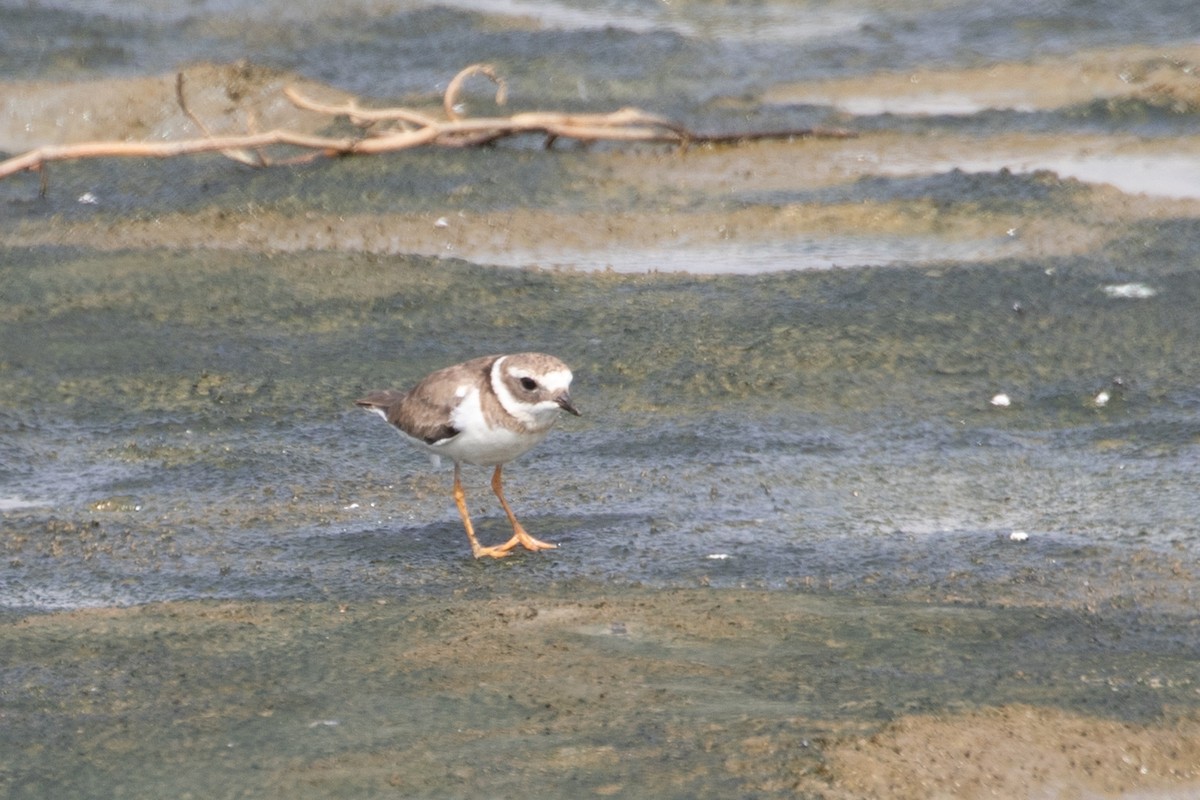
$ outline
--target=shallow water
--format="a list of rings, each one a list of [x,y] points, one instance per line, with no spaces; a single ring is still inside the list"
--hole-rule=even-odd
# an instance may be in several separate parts
[[[498,265],[591,271],[610,270],[621,273],[680,272],[695,274],[760,274],[779,271],[831,269],[865,264],[884,266],[932,260],[953,260],[964,262],[993,259],[1009,242],[995,239],[949,243],[941,239],[912,236],[832,236],[823,238],[766,243],[759,242],[649,248],[613,248],[602,251],[553,248],[546,252],[511,250],[496,254],[488,261]]]
[[[1035,156],[1017,156],[1001,154],[972,161],[904,163],[893,162],[880,165],[881,174],[908,175],[946,172],[955,169],[971,173],[993,173],[1000,170],[1008,170],[1019,173],[1045,171],[1086,182],[1111,185],[1126,193],[1177,198],[1200,198],[1200,165],[1194,157],[1165,154],[1127,155],[1072,153],[1042,153]]]

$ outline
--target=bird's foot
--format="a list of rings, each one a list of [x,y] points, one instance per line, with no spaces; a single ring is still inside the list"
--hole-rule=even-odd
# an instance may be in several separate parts
[[[472,542],[473,557],[477,559],[484,557],[497,558],[502,558],[511,555],[511,548],[505,545],[493,546],[484,546],[480,545],[476,542]]]
[[[534,552],[542,550],[552,549],[556,549],[558,545],[542,541],[535,538],[530,535],[522,528],[517,528],[514,533],[513,537],[507,542],[497,548],[510,553],[517,545],[521,545],[526,549]]]

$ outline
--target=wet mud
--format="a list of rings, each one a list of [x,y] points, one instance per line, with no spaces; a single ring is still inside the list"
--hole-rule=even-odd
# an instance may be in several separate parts
[[[6,686],[4,786],[9,797],[44,796],[144,795],[153,789],[181,796],[515,796],[533,787],[549,795],[673,797],[784,796],[830,797],[1048,796],[1180,796],[1199,779],[1200,721],[1193,713],[1196,672],[1183,649],[1171,662],[1118,644],[1122,625],[1083,613],[844,601],[807,594],[704,589],[651,590],[583,584],[550,584],[534,593],[483,596],[476,581],[450,596],[402,602],[383,597],[359,603],[171,603],[121,610],[77,611],[8,621],[4,629],[6,672],[20,668],[21,686]],[[131,773],[127,760],[135,753],[143,766]]]

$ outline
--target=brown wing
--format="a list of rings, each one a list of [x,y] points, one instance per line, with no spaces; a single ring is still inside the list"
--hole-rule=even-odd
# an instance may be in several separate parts
[[[388,421],[412,437],[431,445],[455,436],[460,432],[450,423],[452,412],[461,400],[455,393],[464,382],[476,382],[482,374],[484,381],[490,380],[490,369],[497,356],[490,356],[475,359],[431,373],[408,392],[385,390],[373,392],[356,403],[361,406],[382,411]]]
[[[433,372],[406,393],[401,404],[389,413],[389,420],[410,435],[430,444],[452,438],[460,432],[450,422],[453,411],[462,400],[455,392],[465,383],[477,383],[481,378],[485,383],[490,380],[490,369],[497,356],[485,356]]]
[[[430,444],[452,437],[459,432],[446,422],[449,417],[449,408],[440,411],[436,404],[429,403],[427,398],[394,390],[377,390],[356,401],[359,407],[380,413],[391,424],[397,427],[408,435]]]
[[[452,394],[442,397],[435,392],[430,392],[428,386],[422,383],[407,393],[396,390],[381,390],[372,392],[356,402],[358,406],[381,413],[387,421],[408,435],[430,445],[457,435],[459,431],[449,422],[455,399]]]

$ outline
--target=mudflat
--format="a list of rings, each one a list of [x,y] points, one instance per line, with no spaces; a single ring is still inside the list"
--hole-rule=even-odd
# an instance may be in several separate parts
[[[536,148],[346,160],[253,172],[216,156],[175,162],[85,162],[52,166],[46,198],[29,175],[4,182],[3,410],[6,476],[17,489],[0,524],[6,609],[0,617],[0,788],[7,797],[731,796],[1185,798],[1200,792],[1200,686],[1195,595],[1196,324],[1199,200],[1072,177],[1107,159],[1117,181],[1165,159],[1196,156],[1194,137],[1003,130],[865,131],[856,140],[777,142],[685,152],[653,147],[544,152]],[[363,387],[531,341],[578,364],[583,421],[552,434],[541,460],[509,479],[540,535],[564,549],[494,564],[471,563],[440,478],[356,424],[349,405]],[[1002,88],[1032,80],[1035,104],[1100,103],[1135,113],[1195,113],[1194,47],[1166,54],[1137,47],[999,67],[862,78],[772,89],[771,102],[913,101],[912,86],[993,106]],[[166,77],[0,84],[2,107],[32,109],[28,120],[79,118],[82,103],[105,109],[84,127],[6,122],[0,148],[184,130]],[[315,125],[272,99],[296,75],[241,65],[205,65],[190,74],[197,110],[235,123]],[[1003,161],[1048,165],[1027,172],[985,167]],[[829,271],[847,257],[871,267]],[[1008,537],[1031,524],[1028,547]],[[722,277],[733,252],[747,260]]]

